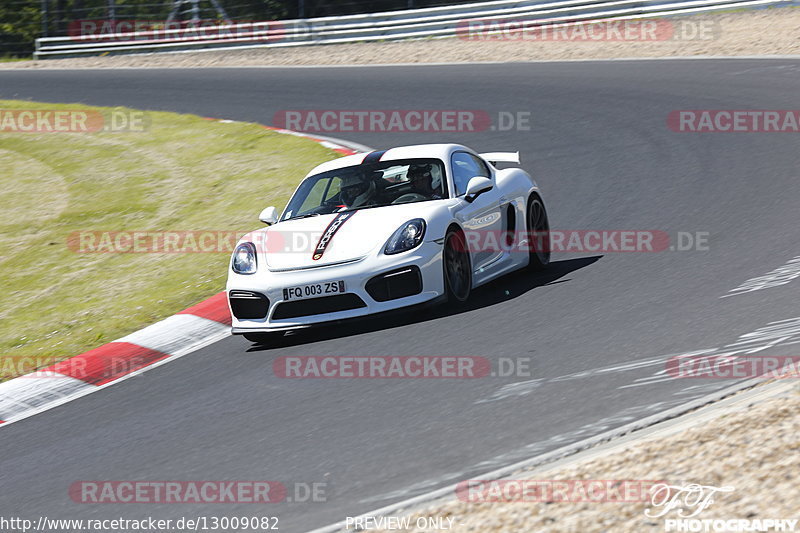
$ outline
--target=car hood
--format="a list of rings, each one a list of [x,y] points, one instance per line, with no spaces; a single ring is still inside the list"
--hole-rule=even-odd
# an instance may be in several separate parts
[[[256,237],[259,242],[259,259],[264,258],[270,270],[289,270],[315,267],[358,260],[372,253],[377,253],[395,231],[404,223],[415,218],[425,218],[431,207],[425,204],[439,203],[434,201],[357,210],[343,215],[331,214],[287,221],[279,223],[259,231]],[[335,232],[328,240],[321,254],[317,247],[321,238],[334,223]]]

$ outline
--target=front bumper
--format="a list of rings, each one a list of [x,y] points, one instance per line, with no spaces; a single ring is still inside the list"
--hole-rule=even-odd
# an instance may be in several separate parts
[[[269,301],[265,318],[238,318],[232,313],[232,333],[237,334],[255,332],[273,332],[289,330],[375,314],[427,302],[445,294],[442,261],[442,245],[434,242],[424,242],[418,247],[411,251],[389,256],[381,254],[368,256],[355,262],[307,269],[278,272],[264,270],[252,275],[241,275],[230,272],[227,285],[228,295],[233,291],[246,291],[263,295]],[[328,305],[310,305],[314,314],[281,318],[283,316],[296,314],[299,300],[291,300],[294,309],[288,312],[282,289],[309,284],[330,282],[343,280],[345,284],[345,295],[353,295],[362,301],[364,306],[338,311],[327,312]],[[421,280],[421,291],[416,294],[378,301],[387,297],[385,291],[377,290],[372,286],[369,291],[366,284],[377,276],[387,273],[402,272],[405,267],[418,267]]]

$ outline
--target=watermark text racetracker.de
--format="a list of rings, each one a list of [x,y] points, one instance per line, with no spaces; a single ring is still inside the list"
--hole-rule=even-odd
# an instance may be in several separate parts
[[[274,228],[267,232],[254,232],[248,233],[226,230],[177,230],[169,231],[127,230],[97,230],[75,231],[69,234],[66,242],[68,249],[75,253],[87,254],[100,253],[146,253],[165,254],[188,253],[232,253],[240,238],[252,241],[259,253],[312,254],[323,232],[284,230]],[[522,253],[527,254],[534,250],[555,253],[632,253],[706,251],[710,250],[710,233],[706,231],[679,231],[670,233],[662,230],[602,229],[563,230],[553,229],[545,232],[464,229],[466,246],[472,251]]]
[[[12,377],[19,376],[23,379],[63,379],[65,375],[91,383],[100,385],[136,371],[153,363],[154,357],[160,357],[144,351],[141,355],[117,355],[94,352],[91,357],[77,356],[62,360],[58,357],[41,355],[10,355],[0,356],[0,377]]]
[[[254,515],[218,516],[199,516],[161,519],[150,516],[139,518],[100,518],[88,519],[56,518],[41,516],[34,519],[28,518],[0,516],[0,531],[7,533],[17,532],[26,533],[31,531],[46,532],[63,531],[69,533],[76,533],[102,531],[117,533],[133,531],[147,533],[189,531],[280,531],[279,517],[260,514]]]
[[[457,25],[456,34],[462,40],[474,42],[501,41],[572,42],[596,43],[601,42],[711,41],[718,38],[721,33],[721,27],[718,21],[697,19],[647,19],[625,20],[598,20],[587,22],[565,22],[531,19],[493,19],[469,19],[460,21]]]
[[[274,114],[272,123],[275,127],[298,131],[320,133],[361,132],[389,132],[414,133],[427,132],[450,133],[465,133],[495,131],[532,131],[532,111],[522,110],[501,110],[493,112],[486,110],[419,109],[321,109],[307,110],[281,110]]]
[[[794,109],[754,110],[718,109],[695,109],[693,110],[672,110],[667,117],[667,125],[670,130],[677,133],[800,133],[800,110]]]
[[[71,484],[68,489],[69,497],[73,502],[83,504],[116,504],[125,503],[148,504],[184,504],[189,503],[212,504],[261,504],[284,503],[324,503],[327,499],[327,482],[296,482],[290,483],[271,480],[254,481],[250,480],[227,481],[211,480],[188,481],[124,480],[105,480],[91,481],[81,480]]]
[[[276,377],[292,379],[470,379],[492,377],[511,377],[530,378],[533,374],[531,357],[500,357],[493,359],[480,356],[380,356],[280,356],[273,361],[273,372]]]
[[[674,378],[690,378],[741,379],[761,377],[767,379],[773,379],[800,378],[800,356],[786,356],[718,354],[714,355],[674,356],[667,360],[666,365],[667,374]]]
[[[40,109],[0,109],[0,132],[9,133],[66,133],[131,132],[135,133],[146,131],[150,124],[149,115],[143,111],[118,109],[105,110],[75,109],[44,110]]]
[[[188,253],[233,253],[236,243],[246,232],[226,230],[169,230],[159,231],[137,230],[121,231],[100,230],[74,231],[67,236],[67,247],[74,253],[154,253],[159,254]],[[276,251],[278,238],[273,238],[269,246],[274,248],[263,248],[262,251]]]
[[[155,41],[162,42],[170,40],[190,41],[195,40],[210,40],[228,42],[273,42],[283,40],[286,36],[286,26],[281,21],[251,21],[239,20],[227,23],[223,21],[211,19],[190,20],[94,19],[80,19],[69,22],[67,33],[72,40],[83,42],[104,42]]]
[[[551,480],[527,479],[504,479],[500,480],[468,480],[460,482],[456,487],[456,495],[459,500],[469,503],[480,503],[543,502],[547,503],[564,502],[588,502],[597,503],[616,502],[620,503],[631,502],[647,502],[651,501],[653,487],[663,483],[663,480],[619,479],[573,480],[569,479]]]

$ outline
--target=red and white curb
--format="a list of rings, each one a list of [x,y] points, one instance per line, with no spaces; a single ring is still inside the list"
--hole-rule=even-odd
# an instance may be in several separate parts
[[[32,373],[0,383],[0,425],[4,426],[104,388],[228,337],[230,333],[231,320],[226,293],[223,291],[174,315],[114,341]],[[310,139],[343,155],[353,155],[360,151],[335,142],[288,130],[264,126],[266,129]]]
[[[313,141],[342,155],[352,155],[363,152],[368,152],[373,151],[371,148],[355,143],[338,139],[310,135],[305,133],[295,131],[266,125],[261,125],[262,128],[279,133],[305,138]],[[224,123],[235,123],[242,122],[228,119],[219,119],[208,117],[202,117],[203,119]]]
[[[372,150],[366,147],[358,146],[359,150],[354,150],[346,146],[341,145],[336,142],[324,138],[316,137],[306,134],[289,130],[267,126],[262,126],[266,129],[279,133],[302,137],[306,138],[319,143],[323,146],[343,155],[353,155],[360,152],[367,152]]]
[[[224,291],[183,311],[117,340],[24,376],[0,383],[0,420],[7,424],[62,404],[105,387],[141,372],[145,369],[182,356],[230,335],[231,320]]]

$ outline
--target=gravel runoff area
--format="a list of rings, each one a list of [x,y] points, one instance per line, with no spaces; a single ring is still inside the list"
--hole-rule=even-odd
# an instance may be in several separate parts
[[[653,506],[650,495],[634,503],[585,501],[581,503],[528,501],[470,502],[466,496],[449,498],[403,515],[394,515],[395,524],[384,522],[381,529],[370,523],[369,531],[434,532],[446,529],[455,533],[534,533],[543,532],[584,533],[588,532],[637,533],[645,531],[743,531],[740,520],[748,520],[752,527],[767,525],[766,520],[795,520],[794,530],[787,527],[784,531],[800,531],[800,489],[797,478],[800,473],[800,385],[795,384],[777,396],[752,403],[745,402],[733,409],[703,416],[703,410],[694,413],[689,421],[679,423],[676,432],[666,435],[657,433],[596,454],[581,461],[566,462],[563,466],[546,467],[536,472],[535,480],[656,480],[684,488],[692,483],[730,490],[714,494],[708,507],[700,511],[679,529],[677,523],[668,524],[667,520],[680,518],[678,508],[666,511],[666,506]],[[700,506],[692,506],[698,495],[682,494],[677,500],[689,502],[683,515],[692,515]],[[725,520],[722,529],[696,529],[704,520]],[[411,527],[397,526],[404,517],[410,520]],[[532,476],[521,474],[512,477],[520,481]],[[656,494],[654,501],[659,504],[664,499]],[[567,494],[579,495],[574,486]],[[664,516],[652,517],[664,511]]]
[[[642,26],[633,25],[631,33],[626,37],[601,26],[597,32],[604,40],[590,40],[580,32],[553,34],[516,33],[514,38],[485,40],[481,39],[452,38],[294,47],[290,48],[263,48],[246,50],[126,55],[12,62],[1,65],[8,68],[201,67],[245,67],[275,65],[333,65],[462,62],[516,62],[540,60],[560,60],[725,55],[743,56],[756,55],[787,55],[800,54],[800,8],[784,7],[731,13],[698,15],[683,18],[657,19],[655,31],[645,32]]]

